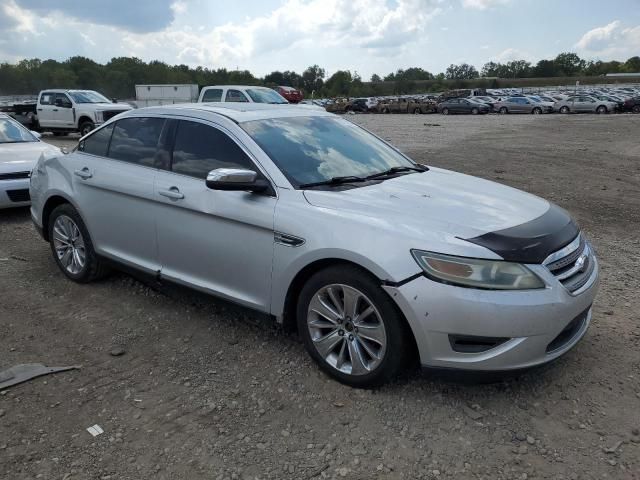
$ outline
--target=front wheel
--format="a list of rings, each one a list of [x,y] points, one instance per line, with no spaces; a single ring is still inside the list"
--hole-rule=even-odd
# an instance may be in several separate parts
[[[532,114],[533,114],[537,115],[542,114],[542,110],[539,108],[537,107],[532,110]]]
[[[90,121],[86,121],[81,124],[80,128],[80,132],[81,136],[84,136],[88,134],[95,128],[95,124]]]
[[[473,115],[477,115],[479,112],[480,111],[476,108],[472,108],[471,110],[471,114]]]
[[[596,113],[600,114],[604,114],[608,112],[607,107],[603,105],[601,105],[596,109]]]
[[[297,307],[298,330],[309,354],[326,373],[343,383],[356,387],[366,388],[382,384],[394,377],[403,365],[411,344],[406,325],[399,311],[391,299],[375,280],[357,268],[349,266],[338,266],[325,269],[312,276],[301,291]]]
[[[413,113],[417,115],[421,114],[421,110],[419,108],[415,108],[417,109],[414,109]]]
[[[569,107],[565,106],[564,106],[560,108],[559,112],[563,114],[568,114],[570,111]]]
[[[103,276],[108,270],[103,261],[95,252],[91,238],[82,219],[74,207],[69,204],[64,204],[55,208],[49,218],[48,230],[50,244],[54,258],[59,268],[68,278],[79,283],[87,283]]]
[[[502,107],[499,109],[499,113],[502,114],[506,114],[508,113],[508,109],[506,107]]]
[[[632,112],[636,114],[640,113],[640,105],[634,105],[632,109]]]
[[[449,115],[449,109],[447,108],[443,108],[442,110],[442,114],[445,115]]]

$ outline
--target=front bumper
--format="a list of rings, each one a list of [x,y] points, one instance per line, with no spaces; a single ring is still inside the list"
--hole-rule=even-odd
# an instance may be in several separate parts
[[[19,178],[21,179],[9,180],[0,180],[0,209],[26,206],[30,205],[29,188],[29,178]]]
[[[592,256],[596,266],[581,294],[573,296],[543,265],[527,265],[548,284],[545,289],[516,291],[493,291],[459,287],[439,283],[422,276],[401,286],[384,286],[385,289],[396,302],[406,317],[414,334],[420,355],[421,364],[426,367],[487,371],[497,371],[523,369],[546,363],[556,359],[571,349],[586,334],[591,318],[591,307],[598,288],[598,267],[596,257]],[[456,351],[451,339],[458,338],[498,338],[503,340],[494,347],[477,353]]]

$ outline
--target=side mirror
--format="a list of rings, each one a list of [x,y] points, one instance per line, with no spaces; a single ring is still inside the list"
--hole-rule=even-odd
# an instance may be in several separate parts
[[[270,184],[266,179],[258,178],[258,174],[255,171],[244,169],[224,168],[220,168],[211,171],[207,176],[206,183],[207,187],[213,190],[234,191],[240,191],[263,192],[270,189]]]
[[[42,137],[41,133],[31,130],[30,129],[30,133],[34,136],[39,139]]]

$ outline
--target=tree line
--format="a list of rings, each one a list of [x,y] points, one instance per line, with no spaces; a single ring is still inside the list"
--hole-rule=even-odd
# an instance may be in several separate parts
[[[105,64],[100,64],[86,57],[74,56],[65,61],[30,59],[13,64],[0,63],[0,95],[32,94],[47,88],[73,88],[98,90],[110,97],[125,99],[135,98],[135,84],[173,84],[188,83],[201,85],[234,84],[275,86],[279,85],[295,87],[304,91],[306,97],[310,97],[312,93],[317,97],[352,96],[365,96],[392,93],[413,93],[426,85],[433,91],[439,91],[451,86],[453,81],[479,80],[479,85],[492,86],[487,82],[494,77],[506,79],[587,76],[597,76],[609,73],[631,73],[640,72],[640,56],[634,56],[625,61],[589,61],[582,59],[575,53],[565,52],[558,55],[553,59],[545,59],[533,64],[524,60],[515,60],[504,63],[488,62],[479,71],[473,66],[465,63],[458,65],[451,64],[444,72],[434,74],[419,67],[400,69],[383,77],[373,74],[367,83],[356,73],[346,70],[338,70],[328,77],[325,70],[317,65],[310,66],[300,74],[294,71],[274,71],[263,77],[257,77],[247,70],[210,69],[205,67],[192,68],[186,65],[171,65],[158,61],[145,62],[135,57],[115,57]]]

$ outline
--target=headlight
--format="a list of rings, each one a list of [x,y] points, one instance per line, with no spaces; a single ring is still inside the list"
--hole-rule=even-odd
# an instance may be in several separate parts
[[[538,276],[522,264],[503,261],[477,259],[447,255],[419,250],[412,250],[412,254],[427,276],[435,280],[456,285],[483,289],[502,290],[516,290],[545,288],[545,284]]]

